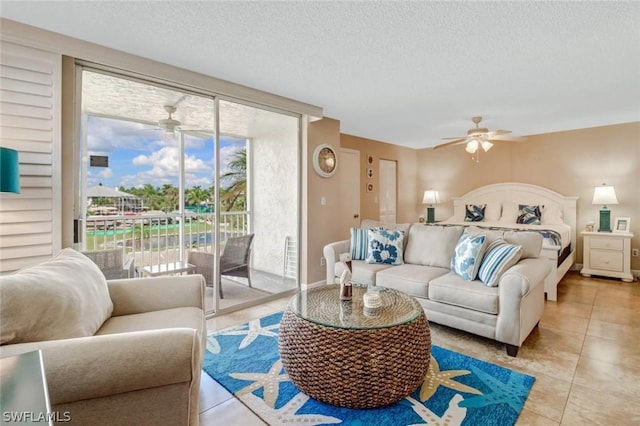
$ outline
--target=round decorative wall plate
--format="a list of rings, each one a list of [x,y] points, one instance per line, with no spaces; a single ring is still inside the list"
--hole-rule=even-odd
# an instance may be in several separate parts
[[[326,178],[333,176],[337,169],[337,152],[330,144],[321,144],[314,149],[312,160],[313,166],[316,172],[319,175]]]

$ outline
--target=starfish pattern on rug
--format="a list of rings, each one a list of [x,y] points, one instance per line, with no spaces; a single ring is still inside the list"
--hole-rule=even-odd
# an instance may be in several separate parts
[[[472,366],[471,368],[476,376],[487,385],[491,392],[484,395],[469,398],[463,401],[461,405],[471,408],[483,407],[488,405],[505,403],[518,414],[529,391],[524,383],[524,375],[510,375],[507,384],[501,381],[481,370]]]
[[[228,330],[218,334],[223,335],[240,335],[245,334],[247,335],[241,342],[238,349],[243,349],[250,345],[258,336],[276,337],[279,335],[271,330],[279,328],[280,324],[274,324],[264,327],[261,326],[260,319],[253,320],[248,323],[248,329]]]
[[[260,398],[252,393],[247,394],[241,397],[242,402],[255,412],[260,414],[261,417],[270,424],[275,425],[304,425],[312,426],[324,424],[333,424],[342,423],[342,420],[331,416],[320,414],[295,414],[310,398],[301,391],[283,406],[277,409],[265,410],[265,402]]]
[[[449,403],[448,408],[441,417],[430,410],[420,402],[410,397],[404,398],[409,401],[413,410],[426,422],[424,423],[417,423],[406,426],[417,426],[426,424],[436,426],[450,426],[461,425],[467,414],[467,409],[458,405],[464,398],[459,394],[455,394]]]
[[[237,392],[238,396],[251,393],[255,390],[263,388],[264,398],[265,404],[273,409],[279,394],[279,383],[285,381],[289,381],[289,377],[287,373],[280,375],[282,368],[282,363],[279,358],[272,366],[267,373],[230,373],[229,376],[239,380],[254,380],[254,382],[246,387]]]
[[[426,375],[420,390],[420,398],[423,402],[432,397],[441,385],[461,392],[476,394],[482,394],[482,392],[476,389],[453,380],[451,380],[455,377],[472,373],[467,370],[447,370],[441,371],[437,360],[431,355],[429,367]]]

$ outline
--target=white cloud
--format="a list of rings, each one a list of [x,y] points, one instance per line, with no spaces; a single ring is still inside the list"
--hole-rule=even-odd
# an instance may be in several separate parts
[[[166,183],[176,184],[179,176],[179,150],[175,147],[165,147],[149,155],[139,155],[134,158],[132,162],[134,166],[143,167],[150,166],[152,169],[142,171],[136,174],[123,177],[122,184],[127,187],[139,185],[141,183],[151,183],[155,186],[160,186]],[[190,181],[211,182],[211,177],[214,170],[202,160],[193,155],[187,155],[185,158],[185,169],[188,173],[186,174],[185,179],[187,186],[194,186]],[[205,177],[195,175],[197,174],[206,174]],[[210,182],[205,186],[211,185]]]

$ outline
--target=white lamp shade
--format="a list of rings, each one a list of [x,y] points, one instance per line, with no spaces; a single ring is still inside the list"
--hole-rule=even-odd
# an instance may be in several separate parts
[[[465,149],[468,153],[473,154],[477,151],[478,147],[478,141],[474,139],[468,142]]]
[[[616,196],[615,191],[613,186],[607,186],[603,184],[602,186],[595,187],[593,199],[591,204],[606,205],[614,205],[619,203]]]
[[[482,141],[481,144],[482,147],[485,152],[486,152],[493,147],[494,144],[488,141]]]
[[[438,191],[432,190],[426,190],[424,193],[423,200],[423,204],[438,204],[439,202],[439,196]]]

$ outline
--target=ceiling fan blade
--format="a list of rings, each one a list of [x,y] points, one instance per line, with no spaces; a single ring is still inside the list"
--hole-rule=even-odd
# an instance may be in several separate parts
[[[440,148],[453,145],[460,144],[465,142],[469,139],[465,138],[460,138],[462,139],[458,139],[447,142],[434,146],[434,149]]]
[[[488,132],[488,135],[492,136],[496,136],[503,135],[511,133],[511,131],[505,130],[494,130],[496,131],[492,131]]]
[[[460,137],[452,137],[442,138],[442,140],[447,140],[462,139],[466,139],[466,137],[462,137],[458,136]]]
[[[525,137],[511,136],[506,137],[502,136],[493,136],[488,139],[490,141],[494,141],[515,142],[523,142],[527,140],[527,138]]]

